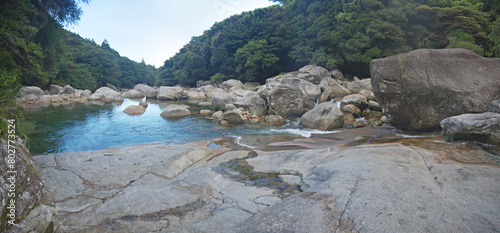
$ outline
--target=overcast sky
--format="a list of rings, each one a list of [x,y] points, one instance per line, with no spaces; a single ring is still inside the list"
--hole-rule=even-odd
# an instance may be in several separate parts
[[[164,61],[177,53],[179,49],[190,41],[191,37],[200,35],[214,24],[234,14],[276,4],[268,0],[145,0],[141,1],[133,0],[92,0],[88,5],[82,4],[83,15],[77,25],[66,26],[67,30],[77,33],[84,38],[94,39],[100,45],[105,38],[112,48],[119,52],[121,56],[125,56],[140,63],[142,57],[147,64],[155,65],[157,68],[163,65]]]

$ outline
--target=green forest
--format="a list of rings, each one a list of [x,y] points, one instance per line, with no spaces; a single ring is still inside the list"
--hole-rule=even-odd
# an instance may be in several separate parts
[[[248,81],[264,82],[265,79],[281,73],[296,70],[307,64],[316,64],[329,69],[338,68],[345,73],[362,77],[369,77],[369,63],[372,59],[384,57],[421,48],[466,48],[486,57],[500,57],[500,0],[284,0],[278,1],[279,5],[240,14],[215,24],[200,36],[195,37],[174,56],[166,61],[160,69],[156,85],[193,85],[199,80],[211,80],[216,81],[233,78]]]

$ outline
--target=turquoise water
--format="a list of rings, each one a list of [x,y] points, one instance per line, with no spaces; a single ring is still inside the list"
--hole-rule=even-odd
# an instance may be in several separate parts
[[[35,128],[34,132],[30,134],[30,150],[34,155],[103,149],[111,147],[127,146],[146,143],[180,144],[223,137],[233,137],[236,141],[248,146],[252,147],[267,143],[271,141],[288,140],[301,137],[309,137],[313,133],[327,133],[325,132],[300,130],[296,121],[282,127],[264,126],[257,124],[246,124],[231,128],[219,126],[216,122],[201,117],[198,113],[201,108],[196,103],[182,102],[175,102],[177,104],[188,104],[193,115],[185,118],[173,120],[161,118],[160,114],[164,107],[174,102],[148,102],[148,106],[145,113],[141,115],[131,116],[121,112],[130,105],[139,104],[138,100],[125,99],[122,104],[104,103],[106,104],[76,103],[66,106],[49,106],[26,109],[27,119],[34,124]],[[212,107],[202,107],[208,109]]]

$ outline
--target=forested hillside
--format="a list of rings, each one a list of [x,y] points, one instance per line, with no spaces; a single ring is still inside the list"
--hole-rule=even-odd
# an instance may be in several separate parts
[[[200,36],[195,37],[174,56],[166,61],[160,71],[157,84],[170,85],[179,84],[192,85],[198,80],[218,80],[235,78],[246,81],[257,81],[262,82],[267,78],[280,73],[295,70],[306,64],[315,64],[331,69],[337,67],[346,73],[365,77],[369,75],[368,65],[371,60],[421,48],[450,48],[459,47],[469,49],[481,55],[491,57],[500,57],[500,0],[285,0],[277,1],[280,5],[236,15],[214,25]]]

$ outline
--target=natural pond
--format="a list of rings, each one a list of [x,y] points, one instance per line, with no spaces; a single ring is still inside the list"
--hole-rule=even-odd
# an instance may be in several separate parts
[[[69,105],[51,106],[29,106],[25,110],[28,121],[34,125],[34,131],[30,135],[30,150],[34,155],[103,149],[111,147],[127,146],[148,143],[181,144],[223,137],[231,138],[236,142],[251,148],[267,144],[274,141],[284,141],[299,138],[310,137],[312,133],[322,134],[331,132],[312,130],[299,130],[298,120],[281,127],[269,126],[258,124],[246,124],[234,127],[222,127],[217,122],[205,118],[199,115],[199,111],[204,108],[211,109],[211,107],[200,107],[197,102],[179,101],[175,102],[159,101],[149,101],[145,114],[132,116],[122,112],[125,108],[134,104],[138,104],[139,100],[125,99],[124,103],[73,103]],[[193,115],[189,117],[177,119],[164,119],[159,115],[168,104],[188,104]]]

